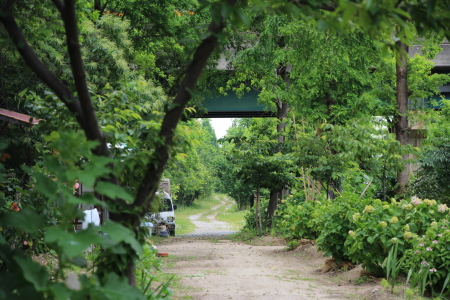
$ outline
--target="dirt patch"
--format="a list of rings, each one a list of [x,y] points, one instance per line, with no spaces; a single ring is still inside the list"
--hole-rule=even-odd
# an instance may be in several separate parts
[[[320,272],[326,260],[322,253],[318,252],[315,245],[305,245],[293,251],[286,251],[285,243],[282,239],[271,237],[260,238],[257,245],[232,241],[222,237],[217,239],[179,238],[170,238],[157,247],[160,252],[169,252],[169,257],[163,258],[167,263],[164,268],[165,272],[178,274],[179,284],[174,287],[175,299],[202,299],[206,300],[237,299],[361,299],[379,300],[404,299],[385,291],[379,284],[379,280],[361,277],[361,270],[359,266],[349,271],[334,271],[327,273]],[[268,245],[271,244],[283,243],[283,245]]]
[[[262,237],[254,237],[251,239],[246,241],[247,244],[257,246],[286,246],[287,244],[286,240],[284,238],[269,236],[264,236]]]

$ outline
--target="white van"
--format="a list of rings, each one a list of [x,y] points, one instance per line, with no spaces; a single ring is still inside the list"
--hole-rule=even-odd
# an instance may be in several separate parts
[[[155,194],[161,198],[161,203],[159,209],[159,213],[150,213],[147,217],[153,224],[154,228],[160,224],[163,224],[167,226],[167,230],[168,230],[171,236],[175,236],[176,227],[174,210],[178,207],[173,204],[172,198],[168,193],[164,192],[158,192]]]

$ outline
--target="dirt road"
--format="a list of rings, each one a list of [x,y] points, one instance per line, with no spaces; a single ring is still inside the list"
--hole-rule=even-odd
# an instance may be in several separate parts
[[[229,299],[256,299],[260,300],[295,299],[301,300],[330,299],[362,299],[373,300],[404,299],[389,294],[378,284],[379,280],[360,277],[360,266],[347,272],[327,273],[320,273],[320,269],[324,266],[326,258],[318,252],[315,245],[306,245],[294,251],[287,251],[282,239],[274,237],[267,237],[254,241],[252,245],[233,241],[221,235],[215,236],[208,233],[208,237],[172,237],[165,240],[158,247],[159,252],[169,252],[164,269],[165,272],[177,274],[178,282],[173,288],[175,294],[174,299],[216,300]],[[201,228],[203,223],[197,222],[198,229],[195,233],[216,232],[223,232],[225,228],[224,224],[215,220],[215,209],[209,213],[207,227]]]
[[[191,235],[211,234],[224,233],[230,233],[233,231],[231,226],[227,222],[218,221],[216,218],[218,209],[223,206],[226,206],[226,209],[228,209],[232,206],[233,202],[230,198],[224,197],[220,199],[217,197],[216,199],[220,200],[220,204],[212,208],[209,212],[193,215],[189,217],[191,221],[196,227],[195,231]],[[204,221],[200,220],[204,216]]]
[[[318,253],[315,246],[306,246],[296,251],[286,251],[285,246],[263,245],[264,244],[278,243],[277,239],[268,237],[260,241],[259,246],[250,245],[223,239],[177,238],[173,238],[157,248],[161,251],[170,253],[166,265],[165,272],[174,273],[180,277],[180,285],[173,288],[175,295],[174,299],[194,299],[211,300],[234,299],[260,299],[264,300],[289,299],[307,300],[322,299],[366,299],[371,300],[404,299],[385,292],[378,284],[379,280],[371,281],[360,278],[361,267],[348,271],[329,274],[319,273],[325,262],[322,254]]]

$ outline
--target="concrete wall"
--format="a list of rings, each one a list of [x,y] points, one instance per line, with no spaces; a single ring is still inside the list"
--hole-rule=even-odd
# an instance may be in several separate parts
[[[434,63],[435,61],[435,67],[438,68],[449,68],[450,70],[450,43],[447,41],[443,42],[445,43],[440,44],[442,50],[433,61]],[[420,51],[422,47],[421,45],[414,45],[410,47],[409,48],[409,53],[410,57],[413,57],[416,53],[420,53]]]

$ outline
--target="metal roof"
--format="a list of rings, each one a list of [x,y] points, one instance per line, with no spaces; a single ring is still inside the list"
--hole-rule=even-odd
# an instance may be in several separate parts
[[[29,126],[38,124],[41,120],[41,119],[34,118],[28,115],[4,109],[0,109],[0,120],[13,123],[24,125],[29,125]]]

